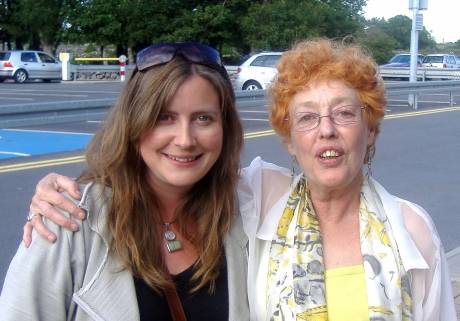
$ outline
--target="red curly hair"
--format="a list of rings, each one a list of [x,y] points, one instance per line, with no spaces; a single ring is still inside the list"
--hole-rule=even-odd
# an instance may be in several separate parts
[[[269,90],[271,98],[270,122],[275,131],[284,138],[290,138],[290,124],[286,120],[289,113],[289,104],[296,93],[306,88],[310,84],[317,81],[332,80],[338,80],[355,89],[362,104],[366,107],[365,118],[370,128],[375,130],[375,136],[379,131],[379,125],[385,113],[386,100],[384,94],[384,84],[378,73],[378,68],[374,60],[359,47],[354,45],[345,45],[336,41],[321,38],[299,42],[290,50],[284,53],[277,66],[278,74]]]

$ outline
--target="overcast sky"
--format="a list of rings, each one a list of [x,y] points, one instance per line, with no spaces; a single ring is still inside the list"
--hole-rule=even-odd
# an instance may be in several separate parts
[[[460,0],[428,0],[428,9],[426,10],[420,11],[423,15],[424,26],[435,38],[437,42],[454,42],[460,39]],[[400,14],[408,16],[412,19],[412,12],[408,9],[409,5],[409,0],[367,0],[367,5],[364,9],[365,14],[363,15],[368,19],[374,17],[383,17],[387,19]]]

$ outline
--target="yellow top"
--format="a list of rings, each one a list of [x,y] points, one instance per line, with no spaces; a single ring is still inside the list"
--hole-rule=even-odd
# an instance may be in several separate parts
[[[326,296],[329,321],[369,321],[369,317],[366,285],[365,280],[364,265],[343,267],[326,270],[325,275]]]

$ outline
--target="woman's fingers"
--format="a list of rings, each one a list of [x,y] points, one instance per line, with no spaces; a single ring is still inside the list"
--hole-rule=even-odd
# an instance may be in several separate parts
[[[35,230],[36,230],[38,234],[47,239],[49,242],[54,243],[56,240],[56,235],[49,230],[45,225],[43,222],[43,219],[41,215],[36,215],[30,222]]]
[[[80,219],[84,219],[86,213],[73,202],[60,193],[66,191],[68,194],[76,199],[80,199],[81,195],[77,183],[68,177],[52,173],[44,177],[38,184],[36,188],[36,192],[32,200],[31,209],[32,206],[36,208],[44,215],[56,223],[60,225],[59,222],[53,219],[59,212],[52,207],[54,206],[69,213],[73,217]]]
[[[71,218],[84,219],[87,214],[72,201],[64,196],[61,192],[66,192],[75,199],[80,199],[81,195],[78,184],[71,178],[54,173],[51,173],[42,178],[37,185],[35,194],[32,198],[30,208],[30,212],[28,221],[25,225],[23,231],[23,240],[26,247],[30,246],[32,239],[32,230],[35,229],[40,236],[52,242],[56,241],[56,235],[50,231],[43,222],[43,215],[56,224],[70,230],[74,231],[78,231],[78,224]],[[61,210],[70,214],[70,218],[62,214]]]
[[[57,208],[45,201],[40,200],[34,196],[30,208],[30,213],[37,213],[46,217],[53,222],[58,225],[70,230],[74,231],[78,231],[78,224],[70,217],[65,216],[58,208],[62,208],[65,212],[71,213],[77,211],[80,213],[82,210],[69,200],[65,199],[61,194],[57,193],[60,197],[64,198],[64,200],[53,203],[57,204]],[[42,220],[41,216],[39,220]]]
[[[33,228],[31,223],[29,221],[24,225],[23,232],[23,237],[22,237],[24,244],[27,248],[30,246],[32,240],[31,236]]]
[[[78,183],[72,178],[54,173],[51,173],[54,175],[49,178],[52,180],[55,187],[57,191],[62,192],[66,192],[72,197],[75,199],[80,199],[81,197],[81,192],[80,192]],[[37,186],[38,188],[41,182],[41,180]]]

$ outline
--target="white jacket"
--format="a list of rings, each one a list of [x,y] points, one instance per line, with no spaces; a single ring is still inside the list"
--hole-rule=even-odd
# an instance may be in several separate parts
[[[375,199],[379,199],[392,227],[404,267],[411,276],[412,297],[413,301],[413,313],[415,321],[457,321],[450,279],[444,252],[439,236],[429,215],[419,206],[391,195],[379,184],[375,180],[371,180],[372,188],[364,186]],[[239,199],[244,228],[249,238],[248,296],[251,309],[251,320],[261,321],[265,319],[266,305],[266,288],[267,266],[270,244],[287,201],[290,191],[291,179],[290,172],[286,169],[264,162],[258,157],[252,161],[249,167],[243,169],[242,178],[239,188]]]

